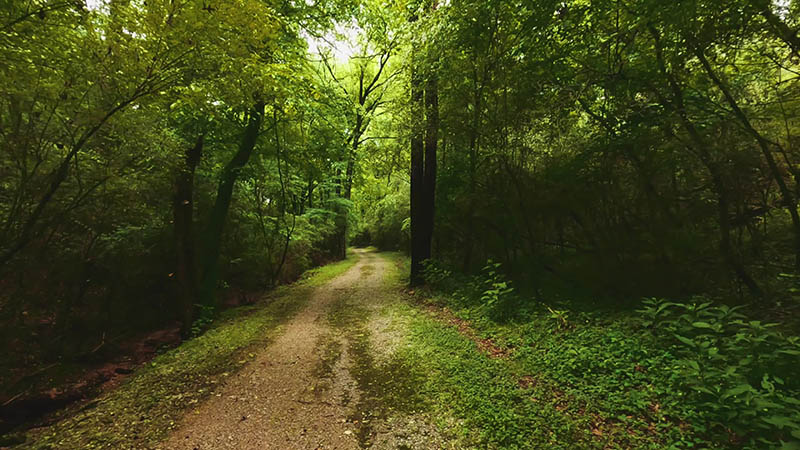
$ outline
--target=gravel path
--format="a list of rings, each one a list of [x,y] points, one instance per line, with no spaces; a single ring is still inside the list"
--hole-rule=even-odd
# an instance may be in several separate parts
[[[357,249],[359,260],[350,270],[315,291],[307,306],[287,324],[282,335],[254,357],[253,361],[230,378],[209,400],[188,412],[178,427],[159,448],[189,450],[236,449],[359,449],[358,422],[353,420],[353,407],[360,402],[358,384],[349,373],[352,359],[344,342],[348,339],[331,328],[327,316],[332,304],[356,298],[368,302],[385,289],[384,272],[390,263],[376,254]],[[419,448],[428,446],[404,445],[400,448]],[[385,341],[386,336],[376,336]]]

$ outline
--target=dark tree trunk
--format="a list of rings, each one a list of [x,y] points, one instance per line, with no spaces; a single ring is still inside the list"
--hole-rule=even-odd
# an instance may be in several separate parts
[[[291,242],[292,236],[296,227],[296,217],[294,214],[292,217],[292,226],[286,228],[286,236],[284,240],[281,256],[281,258],[276,268],[272,277],[273,283],[273,287],[277,285],[280,280],[280,274],[286,262],[289,249],[289,246]]]
[[[411,100],[413,112],[410,156],[411,160],[411,190],[410,194],[411,224],[411,271],[410,282],[411,286],[416,286],[424,283],[422,272],[422,262],[425,258],[424,233],[424,206],[425,202],[424,175],[424,165],[425,149],[423,137],[424,133],[422,128],[423,102],[423,81],[419,73],[415,70],[411,78]]]
[[[313,176],[309,175],[307,188],[307,192],[308,208],[313,208],[313,194],[315,186],[314,187],[314,183]]]
[[[332,250],[333,257],[342,260],[346,258],[346,232],[345,230],[347,218],[347,214],[346,209],[339,203],[334,205],[333,209],[336,214],[335,221],[336,229],[335,233],[332,237],[332,242],[329,248]],[[335,198],[343,198],[344,188],[346,183],[342,176],[342,170],[337,168],[336,177]]]
[[[435,194],[439,119],[438,108],[438,81],[434,74],[430,74],[423,87],[423,81],[418,74],[414,72],[411,85],[412,105],[416,110],[416,118],[411,139],[411,235],[412,241],[411,258],[412,262],[410,283],[413,287],[424,283],[422,262],[430,258],[435,216]],[[424,109],[424,128],[420,116]]]
[[[425,135],[424,182],[424,197],[423,209],[424,227],[423,242],[424,246],[423,259],[429,259],[432,254],[431,248],[433,236],[435,216],[435,194],[437,170],[438,131],[439,127],[438,94],[438,81],[435,74],[430,74],[425,87],[426,130]]]
[[[345,183],[344,196],[347,200],[351,199],[352,188],[355,166],[355,160],[360,143],[361,136],[364,132],[363,127],[363,116],[359,113],[356,118],[356,123],[351,145],[351,150],[347,162]],[[361,105],[363,108],[363,101]]]
[[[218,187],[218,193],[203,235],[202,254],[201,253],[202,276],[199,288],[199,298],[202,305],[210,307],[214,307],[216,303],[216,290],[219,274],[219,259],[225,223],[233,192],[234,185],[242,168],[246,165],[254,149],[263,120],[264,104],[259,102],[250,112],[247,125],[237,152],[223,170]]]
[[[176,178],[176,186],[173,207],[175,248],[176,254],[176,280],[178,284],[178,293],[181,309],[181,331],[184,338],[189,335],[194,317],[194,304],[197,299],[197,273],[195,261],[195,242],[193,226],[193,195],[195,170],[201,159],[204,141],[204,135],[200,135],[195,145],[186,150],[184,164],[181,168]]]
[[[363,133],[363,118],[361,114],[357,114],[356,123],[353,133],[351,148],[348,155],[343,183],[342,198],[350,201],[352,197],[352,189],[355,167],[355,160],[360,141],[360,137]],[[346,259],[347,247],[347,237],[349,229],[348,225],[349,207],[341,204],[338,208],[336,244],[336,257],[342,260]]]
[[[474,90],[472,128],[470,132],[469,155],[469,201],[467,215],[467,228],[465,244],[465,251],[463,265],[464,272],[468,272],[472,264],[475,228],[475,213],[474,215],[476,193],[477,177],[477,166],[479,129],[481,119],[482,97],[482,85],[479,86],[477,70],[474,70]]]

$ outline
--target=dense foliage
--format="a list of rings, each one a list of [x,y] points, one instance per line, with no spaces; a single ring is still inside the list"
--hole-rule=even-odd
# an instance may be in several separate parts
[[[554,278],[608,295],[686,295],[720,290],[758,296],[783,295],[797,279],[777,276],[796,273],[800,224],[796,216],[798,143],[797,2],[768,3],[754,0],[657,2],[653,1],[575,1],[563,2],[456,1],[423,16],[417,28],[430,56],[417,56],[420,65],[431,65],[437,77],[440,126],[434,253],[469,270],[479,269],[489,257],[503,262],[508,271],[529,279]],[[385,189],[386,194],[401,199],[407,193]],[[400,234],[393,221],[382,227]]]
[[[125,335],[178,322],[184,338],[202,334],[224,306],[249,302],[253,294],[296,279],[308,268],[345,257],[349,243],[411,252],[411,285],[427,282],[450,295],[445,303],[513,346],[547,350],[520,354],[519,369],[539,368],[568,394],[613,420],[650,444],[772,446],[800,437],[798,387],[790,372],[800,364],[796,335],[800,262],[800,0],[323,0],[90,0],[0,0],[0,300],[0,403],[13,400],[21,383],[64,362],[98,359]],[[516,437],[491,432],[485,439],[500,445],[528,436],[521,430]],[[458,362],[446,361],[438,370],[458,372]],[[420,333],[434,335],[440,329],[421,322]],[[442,346],[463,342],[437,335]],[[508,416],[532,414],[530,405]]]
[[[181,319],[185,335],[208,323],[208,314],[222,304],[243,302],[248,294],[294,279],[307,268],[338,257],[330,241],[337,232],[338,185],[334,177],[345,158],[346,136],[339,115],[342,106],[325,103],[325,86],[314,82],[320,71],[308,60],[306,35],[323,33],[333,19],[349,16],[353,5],[346,2],[318,2],[313,6],[245,0],[214,4],[192,1],[147,1],[114,0],[105,2],[40,1],[4,2],[0,6],[0,57],[3,61],[0,100],[0,318],[3,348],[2,379],[8,382],[46,362],[86,355],[131,332]]]

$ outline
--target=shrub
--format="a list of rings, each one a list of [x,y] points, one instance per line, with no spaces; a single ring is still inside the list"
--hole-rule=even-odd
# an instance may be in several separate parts
[[[697,405],[698,420],[692,420],[695,430],[715,441],[722,439],[737,441],[756,448],[779,447],[788,441],[800,440],[800,385],[794,373],[800,365],[800,340],[796,337],[786,337],[776,330],[777,325],[748,319],[740,312],[741,307],[718,306],[699,296],[694,302],[685,304],[647,298],[641,311],[647,326],[673,350],[678,358],[672,379],[677,383],[676,388],[686,392],[688,400]]]

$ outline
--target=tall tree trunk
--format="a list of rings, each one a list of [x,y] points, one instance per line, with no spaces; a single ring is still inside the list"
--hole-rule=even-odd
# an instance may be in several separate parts
[[[360,138],[364,131],[363,128],[364,119],[361,113],[357,113],[356,120],[350,145],[345,172],[345,177],[343,181],[343,193],[342,197],[347,200],[351,200],[352,196],[352,189],[355,167],[355,160],[360,143]],[[345,206],[340,206],[337,219],[338,223],[338,229],[336,239],[336,245],[337,257],[342,260],[346,259],[347,245],[347,236],[349,229],[348,224],[349,208]],[[359,102],[363,106],[364,100],[360,98]]]
[[[413,73],[411,85],[413,106],[417,111],[411,139],[411,227],[412,249],[411,286],[419,285],[424,283],[422,262],[430,258],[435,216],[435,191],[437,164],[437,154],[439,121],[438,108],[438,81],[434,74],[430,74],[423,87],[423,81],[418,73]],[[424,105],[425,114],[424,133],[421,118]]]
[[[218,187],[218,193],[203,235],[203,248],[201,260],[202,274],[199,290],[199,298],[202,305],[209,307],[216,307],[216,291],[219,275],[219,266],[218,262],[221,248],[224,226],[232,197],[234,185],[242,168],[249,160],[256,143],[263,119],[265,104],[257,103],[250,112],[247,125],[237,152],[223,170]]]
[[[196,144],[186,150],[184,164],[180,169],[176,179],[176,184],[173,208],[175,248],[176,254],[176,278],[181,309],[181,331],[184,338],[189,336],[194,317],[194,304],[197,300],[197,273],[195,261],[195,242],[193,226],[193,197],[195,170],[201,158],[204,142],[204,134],[198,137]]]
[[[345,184],[344,197],[349,200],[351,196],[355,165],[355,160],[359,146],[361,142],[361,137],[364,133],[363,126],[364,119],[361,113],[357,113],[356,120],[351,145],[351,150],[347,162]]]
[[[346,232],[347,212],[341,202],[334,204],[333,209],[336,214],[335,219],[335,232],[333,236],[331,245],[334,257],[342,260],[346,258]],[[342,170],[337,168],[336,175],[335,198],[342,198],[345,192],[346,182],[346,172],[344,179],[342,176]]]
[[[435,216],[435,190],[437,166],[437,155],[439,120],[438,101],[438,79],[434,68],[427,71],[425,80],[417,65],[415,60],[412,66],[411,85],[412,121],[411,152],[411,269],[410,286],[424,285],[423,262],[431,257],[431,248]],[[431,12],[438,8],[438,0],[433,0],[430,5]],[[418,17],[414,16],[411,21],[416,21]]]
[[[425,136],[424,181],[424,193],[425,197],[423,205],[424,231],[424,246],[423,259],[429,259],[432,254],[431,248],[433,237],[435,217],[435,194],[437,170],[438,131],[439,127],[438,94],[438,80],[435,73],[431,73],[426,81],[425,92],[426,127]]]
[[[423,80],[417,69],[412,69],[411,83],[412,128],[410,141],[411,175],[410,199],[411,219],[411,271],[410,282],[411,286],[416,286],[424,283],[422,271],[422,262],[425,258],[424,229],[425,180],[424,161],[425,153],[423,123]]]
[[[474,108],[470,133],[469,154],[469,191],[468,189],[469,201],[467,215],[467,232],[465,246],[465,252],[463,264],[463,269],[466,273],[471,268],[474,245],[475,221],[474,210],[475,206],[477,179],[477,161],[479,148],[479,144],[478,140],[482,106],[482,83],[479,85],[477,70],[474,70],[473,105]]]
[[[313,197],[314,189],[315,189],[313,176],[309,173],[307,188],[307,192],[308,208],[313,208]]]

